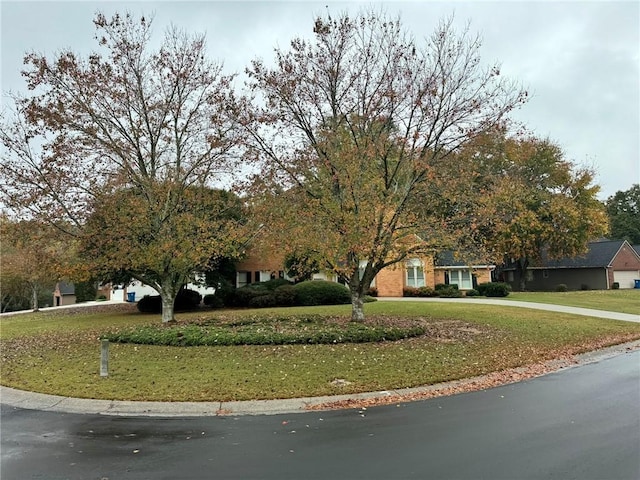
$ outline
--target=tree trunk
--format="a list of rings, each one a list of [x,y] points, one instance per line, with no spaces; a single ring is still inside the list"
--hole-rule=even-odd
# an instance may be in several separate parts
[[[38,298],[38,290],[37,286],[33,286],[32,289],[32,308],[33,312],[35,312],[39,311]]]
[[[364,315],[363,302],[363,296],[359,292],[351,291],[352,306],[352,310],[351,321],[356,322],[364,322],[365,317]]]
[[[526,280],[527,270],[529,263],[528,259],[520,259],[517,263],[519,271],[519,291],[523,292],[526,291]]]
[[[174,312],[175,294],[173,295],[161,294],[162,306],[162,322],[166,323],[175,321]]]
[[[175,322],[174,311],[175,300],[181,285],[177,286],[169,279],[165,279],[161,285],[160,294],[162,302],[162,323]]]

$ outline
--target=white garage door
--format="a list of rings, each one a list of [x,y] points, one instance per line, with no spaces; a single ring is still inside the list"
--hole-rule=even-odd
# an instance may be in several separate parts
[[[618,282],[621,289],[634,288],[635,280],[640,278],[640,271],[614,271],[613,274],[614,278],[614,282]]]

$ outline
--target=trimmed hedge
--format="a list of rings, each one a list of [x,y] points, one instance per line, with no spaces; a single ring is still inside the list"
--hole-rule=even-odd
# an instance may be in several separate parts
[[[504,297],[508,296],[512,289],[510,285],[506,283],[500,282],[489,282],[485,283],[482,283],[477,286],[477,290],[481,296],[492,297]]]
[[[112,342],[151,345],[176,346],[212,346],[257,345],[314,344],[360,343],[371,342],[394,341],[424,335],[427,331],[424,326],[416,325],[401,328],[392,326],[373,326],[351,322],[345,325],[332,324],[321,320],[291,318],[276,321],[260,320],[226,325],[196,325],[192,324],[169,326],[160,325],[142,326],[129,330],[108,333],[102,337]]]
[[[313,280],[299,283],[294,286],[296,298],[296,304],[305,306],[322,305],[328,305],[347,304],[351,303],[351,295],[348,289],[339,283],[321,280]]]

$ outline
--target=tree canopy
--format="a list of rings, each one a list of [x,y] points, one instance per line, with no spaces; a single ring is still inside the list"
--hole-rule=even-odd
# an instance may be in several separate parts
[[[249,139],[249,155],[262,166],[253,190],[268,210],[264,223],[278,232],[291,251],[316,251],[322,268],[333,272],[349,286],[353,301],[352,319],[363,320],[362,299],[374,277],[382,268],[402,261],[410,256],[442,244],[447,220],[433,211],[428,215],[411,207],[428,204],[444,191],[454,191],[458,176],[451,165],[452,155],[462,144],[486,130],[507,121],[507,114],[526,100],[526,92],[510,80],[501,78],[499,65],[482,66],[479,55],[481,41],[467,29],[457,33],[451,19],[442,21],[433,34],[422,43],[415,41],[398,20],[376,11],[365,11],[352,18],[345,13],[335,18],[328,15],[315,19],[313,40],[293,39],[288,50],[275,49],[275,68],[256,60],[248,70],[253,101],[238,107],[241,123]]]
[[[477,206],[474,211],[464,210],[476,248],[483,248],[497,263],[514,258],[520,273],[520,290],[526,288],[526,270],[529,265],[539,263],[544,255],[549,258],[572,257],[586,252],[588,243],[607,233],[607,221],[603,206],[597,198],[599,187],[594,181],[594,172],[588,168],[578,166],[565,159],[562,149],[550,140],[526,135],[508,137],[504,131],[496,131],[478,137],[459,153],[459,163],[467,165],[469,190],[477,193],[472,197]]]
[[[221,64],[209,60],[203,35],[190,35],[173,27],[168,29],[159,48],[152,49],[152,23],[149,19],[117,14],[110,18],[98,13],[94,20],[98,50],[84,59],[69,50],[50,58],[34,53],[26,55],[24,75],[33,94],[25,99],[16,98],[14,116],[4,119],[0,134],[7,154],[0,167],[0,173],[6,180],[2,201],[17,215],[44,219],[68,226],[67,234],[84,235],[84,245],[101,246],[94,253],[105,258],[105,263],[131,270],[141,280],[157,288],[163,299],[163,321],[173,320],[173,301],[184,280],[186,268],[198,269],[197,259],[228,253],[230,246],[223,243],[226,237],[233,244],[234,235],[218,236],[218,241],[208,245],[209,235],[200,240],[190,235],[202,235],[202,218],[184,211],[184,204],[194,207],[198,189],[214,185],[231,172],[233,165],[230,154],[237,142],[227,108],[232,95],[231,77],[223,74]],[[93,228],[98,219],[110,229],[104,230]],[[216,208],[208,198],[202,206]]]
[[[610,235],[612,239],[627,240],[633,244],[640,244],[640,184],[635,184],[626,191],[618,191],[606,200],[606,209],[609,217],[610,227]]]

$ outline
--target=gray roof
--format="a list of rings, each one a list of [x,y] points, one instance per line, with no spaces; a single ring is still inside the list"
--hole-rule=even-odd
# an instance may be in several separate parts
[[[75,287],[73,283],[69,283],[62,281],[58,283],[58,287],[61,295],[74,295],[75,293]]]
[[[547,268],[584,268],[605,267],[609,266],[620,249],[625,242],[624,240],[616,240],[614,241],[605,241],[593,242],[589,244],[589,249],[586,254],[570,258],[564,258],[556,260],[545,258],[544,255],[540,267]]]
[[[452,266],[466,267],[476,265],[485,265],[488,263],[482,261],[474,260],[472,256],[461,255],[461,258],[456,258],[453,251],[447,250],[438,253],[435,258],[435,267],[447,267]]]
[[[639,256],[640,254],[640,244],[636,245],[634,245],[632,246],[634,250],[635,250],[637,254],[638,253]]]

